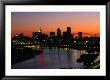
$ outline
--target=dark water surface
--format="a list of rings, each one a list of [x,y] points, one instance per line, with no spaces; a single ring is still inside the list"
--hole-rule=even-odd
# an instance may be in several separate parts
[[[84,68],[83,63],[78,63],[77,60],[80,56],[81,54],[85,54],[87,52],[83,50],[81,51],[72,49],[62,48],[54,48],[50,49],[46,48],[42,50],[44,51],[38,55],[36,54],[33,58],[26,60],[22,62],[17,63],[13,65],[12,66],[13,69],[65,69],[63,68],[69,69],[73,69],[71,68],[75,69],[79,69]]]

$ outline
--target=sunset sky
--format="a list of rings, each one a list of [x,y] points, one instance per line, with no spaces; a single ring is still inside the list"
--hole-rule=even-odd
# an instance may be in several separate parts
[[[71,32],[74,33],[83,32],[83,33],[100,34],[100,13],[98,12],[13,12],[11,13],[11,17],[12,37],[15,33],[16,34],[24,33],[24,35],[32,37],[30,36],[32,36],[32,32],[38,31],[40,28],[40,26],[43,31],[43,33],[45,33],[49,35],[50,32],[52,31],[56,32],[57,28],[60,28],[62,32],[65,31],[66,31],[67,26],[71,27]]]

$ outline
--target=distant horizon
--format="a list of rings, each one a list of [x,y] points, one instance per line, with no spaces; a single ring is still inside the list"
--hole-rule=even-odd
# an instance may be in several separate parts
[[[82,31],[82,37],[91,36],[96,35],[100,36],[100,33],[98,34],[84,33]],[[24,36],[31,37],[33,36],[31,35],[32,36],[27,35],[22,32]],[[74,36],[78,35],[78,32],[75,33],[70,33],[73,35],[74,34]],[[17,34],[18,34],[18,35],[22,33],[15,33],[12,37],[13,37]],[[49,34],[45,33],[42,32],[42,33],[47,35],[50,36],[50,32]],[[57,34],[57,32],[55,32],[55,37]],[[63,36],[63,32],[61,32],[62,37]],[[53,32],[55,31],[50,31]],[[65,30],[64,32],[66,32]],[[37,31],[36,30],[36,32],[37,32]]]
[[[32,37],[32,32],[37,32],[40,28],[41,27],[43,33],[47,34],[49,37],[50,33],[51,32],[55,32],[55,34],[56,36],[57,28],[60,28],[62,33],[63,32],[66,31],[66,27],[71,27],[71,32],[72,34],[80,32],[84,33],[95,34],[99,34],[100,36],[100,12],[12,12],[11,15],[11,19],[12,31],[11,36],[14,36],[16,34],[24,33],[24,35],[31,37]]]

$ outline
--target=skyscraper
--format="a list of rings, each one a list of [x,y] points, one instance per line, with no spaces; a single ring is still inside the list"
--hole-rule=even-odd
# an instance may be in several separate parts
[[[57,37],[60,37],[61,35],[61,31],[59,27],[57,30]]]
[[[67,27],[67,35],[70,36],[71,36],[71,27]]]
[[[67,27],[67,34],[70,35],[71,35],[71,27]]]

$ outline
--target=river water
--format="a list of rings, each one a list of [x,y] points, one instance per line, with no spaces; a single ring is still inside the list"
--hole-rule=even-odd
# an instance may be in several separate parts
[[[44,48],[42,53],[38,54],[40,55],[35,55],[33,58],[26,60],[22,62],[17,63],[12,66],[13,69],[80,69],[84,68],[83,63],[78,63],[77,61],[78,57],[79,59],[81,54],[85,54],[87,52],[78,50],[63,48],[54,48],[50,49],[48,48]]]

